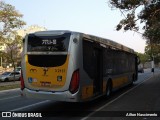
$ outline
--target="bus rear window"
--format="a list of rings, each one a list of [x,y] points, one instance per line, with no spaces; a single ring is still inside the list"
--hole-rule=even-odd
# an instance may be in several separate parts
[[[64,52],[68,51],[69,42],[70,38],[70,33],[66,33],[62,35],[52,36],[37,36],[34,34],[29,34],[28,39],[28,44],[27,48],[28,52]]]

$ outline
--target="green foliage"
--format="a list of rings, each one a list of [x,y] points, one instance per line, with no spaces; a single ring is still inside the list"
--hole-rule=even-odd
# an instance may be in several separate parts
[[[141,53],[137,53],[137,55],[140,59],[140,60],[143,65],[146,61],[147,63],[150,58],[150,56],[148,54],[144,53],[145,54]]]
[[[140,25],[142,26],[143,25],[142,29],[145,31],[143,35],[148,41],[146,42],[150,43],[148,42],[157,43],[155,44],[160,43],[160,0],[110,0],[111,7],[114,8],[118,8],[121,12],[124,17],[125,18],[121,20],[117,26],[117,30],[124,29],[125,31],[129,30],[138,31],[140,30]],[[138,14],[136,10],[139,8],[143,9],[141,10]],[[140,24],[139,26],[138,21]]]
[[[0,30],[1,35],[7,35],[8,33],[12,33],[13,31],[14,30],[18,28],[21,28],[24,24],[25,26],[25,22],[21,20],[21,19],[23,15],[21,14],[16,10],[15,11],[15,7],[9,4],[4,3],[6,2],[0,1],[0,17],[1,31]]]
[[[154,44],[150,45],[147,45],[145,48],[145,53],[150,56],[150,60],[153,55],[154,59],[154,60],[157,65],[160,61],[160,45]]]
[[[15,8],[15,7],[9,4],[7,4],[3,1],[0,1],[0,41],[1,43],[5,43],[6,47],[6,49],[3,54],[5,58],[9,58],[7,60],[12,62],[12,63],[15,67],[15,61],[17,61],[19,55],[19,51],[21,46],[22,38],[19,36],[18,35],[16,31],[20,28],[25,25],[25,22],[22,20],[20,19],[24,16],[18,12]]]

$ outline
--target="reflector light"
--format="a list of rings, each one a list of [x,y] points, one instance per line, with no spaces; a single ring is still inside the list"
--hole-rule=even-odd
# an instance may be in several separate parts
[[[70,81],[69,91],[73,94],[77,92],[79,87],[79,78],[80,80],[79,75],[79,69],[75,71],[74,71],[72,75],[71,82]]]

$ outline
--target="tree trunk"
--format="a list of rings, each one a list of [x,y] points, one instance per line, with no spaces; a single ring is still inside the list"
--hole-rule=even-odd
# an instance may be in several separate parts
[[[14,69],[14,73],[15,71],[15,63],[13,57],[13,52],[11,48],[11,59]],[[14,83],[15,81],[15,72],[14,74]]]

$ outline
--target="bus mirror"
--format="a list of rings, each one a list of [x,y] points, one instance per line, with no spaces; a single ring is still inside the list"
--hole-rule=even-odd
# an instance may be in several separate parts
[[[77,43],[78,41],[75,37],[73,40],[74,43]]]

